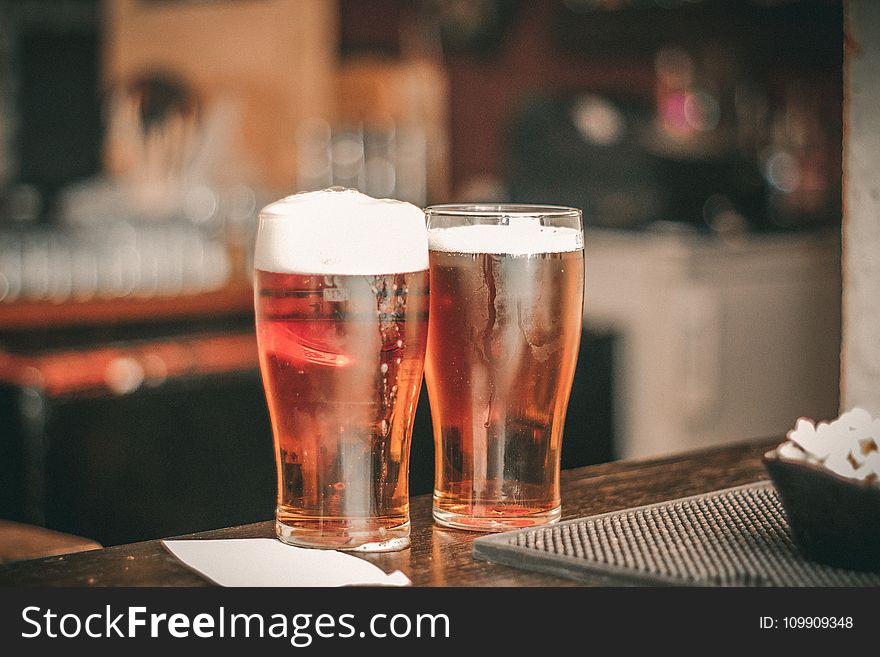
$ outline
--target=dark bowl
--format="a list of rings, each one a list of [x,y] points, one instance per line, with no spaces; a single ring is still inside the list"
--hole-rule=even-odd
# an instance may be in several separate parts
[[[795,543],[805,556],[821,563],[854,570],[880,572],[880,486],[840,476],[820,466],[808,463],[783,459],[773,450],[764,455],[763,462],[781,499]]]

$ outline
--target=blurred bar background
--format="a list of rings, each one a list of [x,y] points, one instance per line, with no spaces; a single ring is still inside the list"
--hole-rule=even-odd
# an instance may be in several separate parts
[[[256,213],[265,203],[297,191],[343,185],[420,204],[452,201],[512,201],[574,205],[584,210],[587,228],[585,334],[566,427],[564,467],[686,450],[788,430],[797,416],[834,417],[839,404],[843,2],[827,0],[0,0],[0,517],[80,534],[111,544],[265,519],[272,515],[275,482],[270,434],[253,337],[251,256]],[[434,472],[427,395],[423,392],[413,451],[411,491],[429,493]]]

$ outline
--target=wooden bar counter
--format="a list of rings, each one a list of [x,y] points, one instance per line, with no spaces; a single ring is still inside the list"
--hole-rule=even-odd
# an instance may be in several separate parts
[[[563,519],[602,513],[726,488],[767,478],[760,456],[783,439],[776,437],[653,460],[616,462],[562,471]],[[415,586],[571,586],[577,582],[474,560],[472,556],[472,539],[482,534],[438,528],[431,522],[431,496],[418,496],[411,501],[412,547],[399,552],[364,556],[388,572],[398,569],[408,575]],[[12,563],[0,567],[0,586],[205,586],[211,583],[182,565],[166,551],[158,540],[143,542],[42,559]],[[269,521],[194,534],[194,538],[248,538],[273,536],[273,524]]]

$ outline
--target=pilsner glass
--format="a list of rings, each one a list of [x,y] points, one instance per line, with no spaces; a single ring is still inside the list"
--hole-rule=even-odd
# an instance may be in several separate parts
[[[427,329],[428,297],[427,242],[422,210],[402,202],[372,199],[353,190],[334,189],[291,196],[261,210],[255,253],[255,313],[261,371],[273,429],[278,481],[276,534],[282,541],[299,546],[367,551],[397,550],[409,545],[408,471],[411,431],[422,378]]]
[[[579,349],[582,322],[584,270],[582,217],[578,209],[550,206],[508,205],[444,205],[427,207],[431,291],[426,376],[434,429],[435,453],[434,520],[442,525],[463,529],[495,531],[554,522],[561,516],[559,477],[562,431]]]

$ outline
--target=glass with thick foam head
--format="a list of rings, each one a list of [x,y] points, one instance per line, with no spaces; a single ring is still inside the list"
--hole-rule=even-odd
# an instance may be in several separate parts
[[[435,453],[434,520],[442,525],[462,529],[498,531],[555,522],[561,515],[559,476],[562,434],[580,342],[583,309],[584,263],[582,217],[578,209],[552,206],[508,205],[444,205],[427,207],[431,294],[426,376],[434,429]]]
[[[427,330],[428,296],[427,245],[422,211],[412,205],[378,201],[349,190],[317,192],[311,200],[292,196],[261,211],[255,257],[255,312],[261,370],[274,434],[278,485],[275,532],[282,541],[299,546],[364,551],[394,551],[409,545],[408,471],[411,431],[422,379]]]

